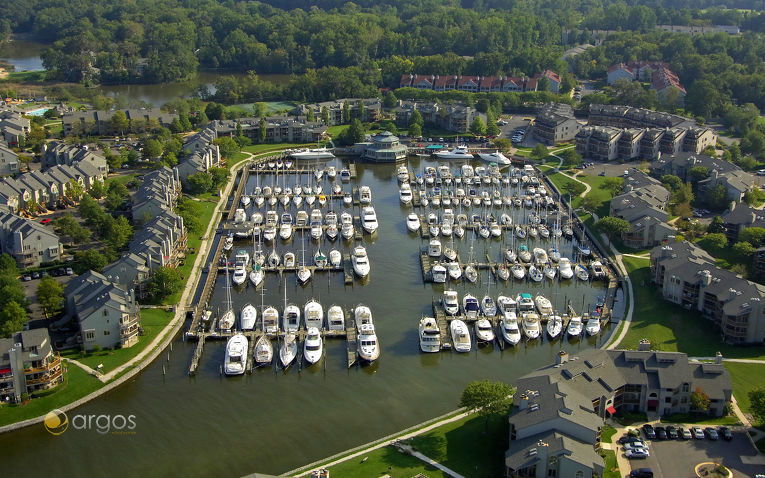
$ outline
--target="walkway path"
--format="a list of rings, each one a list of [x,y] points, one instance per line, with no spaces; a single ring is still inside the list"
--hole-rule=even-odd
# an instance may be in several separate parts
[[[77,366],[82,369],[89,374],[97,377],[101,374],[98,371],[76,360],[64,357],[61,357],[62,362],[71,363]]]
[[[575,181],[585,186],[585,191],[578,196],[584,198],[592,189],[589,184],[578,179],[575,177],[581,173],[581,171],[577,171],[573,176],[564,172],[560,170],[564,159],[557,155],[557,153],[566,149],[570,149],[570,147],[559,150],[549,154],[559,160],[559,164],[555,169],[558,173]]]
[[[438,469],[448,475],[454,478],[464,478],[464,476],[437,462],[433,460],[419,452],[415,451],[411,446],[400,444],[399,443],[398,448],[404,451],[426,463]]]
[[[390,440],[385,440],[377,444],[366,447],[354,453],[337,459],[328,463],[322,463],[320,468],[329,468],[345,461],[364,455],[366,455],[373,451],[390,445],[403,447],[408,446],[398,443],[400,442],[427,432],[433,429],[441,426],[461,419],[471,414],[471,412],[464,412],[431,424],[425,427],[417,429],[409,433],[402,435]],[[439,464],[437,468],[454,477],[460,477],[460,475]],[[315,467],[294,475],[297,478],[310,475]],[[421,454],[418,458],[431,464],[436,467],[436,462]]]
[[[629,302],[627,313],[622,321],[623,325],[617,337],[612,339],[606,344],[603,346],[608,350],[613,350],[618,346],[628,333],[631,323],[633,314],[635,301],[632,282],[627,270],[622,261],[622,255],[612,244],[608,244],[614,255],[614,262],[617,266],[624,277],[627,285],[627,294]]]

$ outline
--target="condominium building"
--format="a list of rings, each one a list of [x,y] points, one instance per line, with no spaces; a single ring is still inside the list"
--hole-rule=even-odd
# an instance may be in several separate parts
[[[0,400],[17,403],[21,401],[25,395],[34,396],[35,393],[51,389],[63,382],[64,376],[59,355],[53,351],[47,329],[33,329],[14,333],[10,338],[0,338]]]

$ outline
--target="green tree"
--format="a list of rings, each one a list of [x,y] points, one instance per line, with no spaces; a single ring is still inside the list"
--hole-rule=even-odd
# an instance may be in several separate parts
[[[268,109],[268,105],[266,103],[262,102],[257,102],[253,104],[253,109],[254,117],[258,118],[265,117],[267,113]]]
[[[0,274],[13,276],[14,277],[18,276],[19,272],[16,262],[8,253],[2,253],[0,256]]]
[[[200,194],[213,191],[213,182],[211,174],[207,172],[201,172],[189,176],[187,179],[187,187],[192,194]]]
[[[349,124],[351,119],[351,113],[350,106],[347,100],[343,102],[342,111],[343,124]]]
[[[148,286],[148,291],[155,300],[159,301],[177,292],[183,288],[185,282],[179,269],[162,266],[154,270]]]
[[[13,333],[21,331],[27,320],[27,314],[25,309],[16,302],[12,301],[5,304],[0,311],[0,336],[7,338],[11,337]]]
[[[398,99],[395,94],[391,91],[388,91],[384,97],[383,100],[383,106],[387,108],[391,108],[395,107],[398,103]]]
[[[629,231],[631,226],[629,222],[623,219],[616,217],[607,216],[602,218],[597,221],[596,226],[600,231],[606,234],[610,241],[613,241],[613,238],[621,235]]]
[[[475,136],[482,136],[486,134],[486,126],[480,116],[476,116],[472,122],[469,127],[469,132]]]
[[[230,175],[230,171],[226,168],[214,167],[208,170],[212,180],[212,189],[214,190],[222,188],[228,181]]]
[[[496,137],[492,142],[495,147],[502,152],[508,152],[512,148],[512,144],[510,140],[506,138]]]
[[[765,242],[765,228],[757,227],[748,227],[741,231],[739,238],[741,241],[745,241],[749,243],[756,248],[761,247]]]
[[[330,119],[329,112],[327,106],[322,106],[321,111],[321,115],[322,121],[327,127],[330,123]]]
[[[460,398],[459,405],[475,412],[485,419],[485,432],[488,431],[488,421],[493,416],[502,416],[507,412],[512,402],[512,397],[515,393],[515,388],[502,382],[486,380],[470,382],[463,391]]]
[[[163,151],[163,146],[161,142],[156,139],[150,138],[145,141],[143,145],[143,149],[142,154],[145,159],[152,159],[157,158],[161,156]]]
[[[545,76],[543,76],[537,80],[537,91],[550,91],[550,83],[549,79]]]
[[[422,130],[420,125],[415,123],[411,125],[410,124],[408,131],[409,136],[416,138],[422,136]]]
[[[310,122],[314,122],[315,120],[315,115],[314,111],[312,107],[307,108],[306,121]]]
[[[63,294],[63,286],[53,278],[48,275],[40,280],[37,289],[37,297],[38,301],[48,317],[54,316],[60,312],[63,308],[63,303],[64,299]]]
[[[365,109],[364,100],[359,98],[359,102],[357,107],[358,117],[362,122],[365,120]]]
[[[707,229],[707,233],[725,233],[725,229],[724,224],[720,216],[715,216],[710,223]]]
[[[746,261],[750,259],[756,250],[754,246],[748,242],[744,241],[739,241],[734,244],[732,248],[735,254],[739,257],[741,261]]]
[[[66,195],[69,199],[74,200],[80,199],[83,196],[84,190],[83,186],[77,181],[72,178],[67,184]]]
[[[704,393],[700,387],[697,387],[690,395],[690,401],[691,409],[701,412],[707,412],[708,409],[711,402],[709,396]]]
[[[708,168],[703,166],[694,166],[688,171],[688,175],[691,182],[695,183],[702,180],[707,178],[710,176],[710,172]]]
[[[581,199],[580,207],[586,211],[592,212],[596,212],[599,207],[600,207],[601,203],[599,200],[592,195],[586,195]]]
[[[750,403],[750,410],[752,414],[759,424],[765,423],[765,389],[761,388],[757,388],[748,392],[748,396]]]
[[[88,189],[88,194],[95,199],[99,199],[103,197],[106,191],[102,182],[100,181],[95,181],[89,190]]]
[[[604,190],[608,192],[612,198],[618,194],[622,190],[623,182],[622,178],[614,177],[606,177],[603,181],[599,187],[599,189]]]
[[[743,199],[745,203],[751,206],[756,206],[762,203],[765,199],[765,194],[761,189],[757,188],[752,188],[745,192]]]
[[[495,137],[500,135],[500,131],[496,118],[491,109],[489,109],[487,113],[486,130],[486,135],[488,136]]]
[[[218,103],[212,102],[208,103],[205,109],[205,113],[209,120],[221,120],[225,119],[225,115],[223,105]]]
[[[408,124],[410,127],[415,124],[416,124],[421,127],[425,126],[424,125],[424,120],[421,114],[418,110],[415,109],[412,113],[409,119]]]
[[[85,193],[80,201],[78,208],[79,215],[84,218],[91,223],[95,222],[103,213],[103,211],[97,201]]]
[[[705,249],[712,252],[716,252],[722,250],[727,246],[728,242],[727,238],[724,233],[709,233],[700,240],[699,244]]]
[[[265,120],[265,117],[261,117],[259,123],[259,140],[260,144],[262,144],[266,143],[267,135],[267,124]]]
[[[531,157],[534,159],[541,160],[548,156],[548,150],[545,145],[541,143],[537,143],[534,147],[531,152]]]
[[[222,157],[229,158],[235,154],[240,151],[240,147],[233,138],[226,136],[222,136],[216,139],[212,142],[217,145],[219,148],[220,153]]]
[[[722,184],[718,184],[715,186],[707,189],[703,197],[703,201],[712,211],[723,211],[728,205],[728,195],[727,188]]]
[[[88,250],[75,252],[75,258],[77,262],[76,268],[79,274],[89,270],[100,272],[108,263],[107,258],[100,252],[94,249],[86,249]]]
[[[27,305],[26,295],[24,288],[16,275],[2,274],[0,277],[0,309],[10,302],[15,302],[23,306]]]
[[[564,183],[561,188],[563,192],[570,194],[572,198],[579,196],[586,191],[586,186],[578,181],[571,180]]]
[[[661,179],[662,184],[671,192],[674,192],[682,186],[682,180],[677,176],[668,174],[662,176]]]
[[[575,149],[571,148],[564,151],[558,155],[563,159],[563,165],[571,167],[580,165],[582,161],[582,157]]]
[[[123,136],[125,131],[129,130],[129,121],[124,111],[118,110],[112,116],[109,123],[110,129],[115,132]]]

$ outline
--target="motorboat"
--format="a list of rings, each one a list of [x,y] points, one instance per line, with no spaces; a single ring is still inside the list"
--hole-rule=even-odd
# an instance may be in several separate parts
[[[233,247],[233,239],[234,239],[232,234],[230,234],[225,237],[224,241],[224,245],[223,247],[224,251],[230,251]]]
[[[327,226],[326,231],[327,238],[331,241],[333,241],[337,238],[338,234],[338,228],[336,224],[331,224]]]
[[[453,228],[452,224],[448,223],[446,223],[441,225],[441,235],[445,237],[449,237],[451,236],[453,232]]]
[[[354,310],[354,319],[357,329],[364,325],[369,325],[373,327],[373,320],[370,308],[367,306],[362,304],[358,304]]]
[[[244,374],[248,355],[248,339],[242,334],[236,334],[228,339],[226,347],[224,362],[224,374],[231,376]]]
[[[569,225],[564,225],[562,228],[562,233],[565,237],[570,238],[573,236],[573,230],[571,226]]]
[[[329,262],[330,266],[334,268],[338,268],[341,266],[342,262],[342,255],[339,250],[333,249],[332,249],[329,254]]]
[[[495,336],[491,322],[487,318],[482,318],[477,320],[475,324],[475,333],[477,341],[484,342],[491,342],[494,340]]]
[[[234,218],[234,222],[235,224],[239,224],[243,223],[247,220],[247,216],[245,210],[240,208],[239,208],[235,210]]]
[[[515,279],[520,280],[524,279],[524,278],[526,274],[526,270],[524,266],[520,264],[516,263],[516,264],[511,265],[510,270],[512,274]]]
[[[577,264],[574,268],[574,273],[577,277],[580,280],[584,281],[588,281],[589,279],[589,273],[587,269],[587,268],[580,264]]]
[[[362,246],[358,246],[354,248],[353,253],[351,257],[353,269],[358,276],[362,278],[366,277],[370,271],[370,265],[367,254],[366,249]]]
[[[573,269],[572,269],[570,260],[568,258],[562,257],[559,262],[558,268],[561,279],[570,279],[573,277],[574,273]]]
[[[505,166],[511,164],[511,161],[498,150],[492,153],[478,153],[479,158],[487,162]]]
[[[592,272],[592,276],[594,280],[598,280],[604,278],[606,274],[604,266],[601,262],[596,260],[591,263],[590,266]]]
[[[323,343],[319,328],[315,327],[308,327],[304,343],[303,355],[306,361],[310,364],[315,364],[321,359],[323,352]]]
[[[416,213],[412,212],[407,217],[406,225],[407,229],[411,232],[415,232],[419,230],[421,225],[419,217]]]
[[[522,320],[522,325],[524,334],[527,338],[532,340],[538,338],[540,335],[540,323],[539,317],[536,313],[532,312],[525,312],[521,314]]]
[[[502,229],[498,223],[496,222],[492,222],[489,226],[489,230],[492,237],[500,237],[502,233]]]
[[[560,334],[562,330],[562,318],[557,315],[553,315],[548,318],[548,321],[546,327],[547,333],[550,338],[553,339],[557,338]]]
[[[371,187],[364,185],[359,188],[359,202],[363,205],[367,205],[371,204],[372,198]]]
[[[313,208],[311,212],[309,219],[311,224],[316,223],[317,223],[321,224],[323,219],[323,214],[320,209],[316,208]]]
[[[445,290],[443,293],[442,303],[443,303],[446,314],[451,315],[457,315],[459,312],[459,302],[458,295],[457,291],[453,290]]]
[[[519,343],[521,339],[521,333],[515,312],[504,314],[500,322],[500,330],[503,338],[509,345],[515,345]]]
[[[500,223],[504,226],[508,226],[512,225],[512,217],[506,213],[502,213],[500,217]]]
[[[240,315],[240,326],[243,331],[253,330],[255,327],[257,319],[257,310],[254,306],[247,302],[242,309]]]
[[[448,272],[446,267],[439,263],[437,263],[432,266],[431,272],[433,283],[445,283],[447,279]]]
[[[503,281],[507,281],[509,279],[510,273],[509,269],[508,268],[505,264],[501,264],[497,267],[496,272],[496,274],[497,278]]]
[[[313,221],[311,224],[310,229],[310,236],[313,240],[317,240],[318,241],[321,237],[323,233],[323,231],[321,223],[317,221]]]
[[[432,353],[439,352],[441,348],[440,330],[435,319],[432,317],[423,317],[419,323],[419,342],[421,351],[427,353]]]
[[[494,300],[490,295],[485,295],[481,301],[480,305],[481,311],[485,317],[492,317],[496,316],[497,310],[496,304]]]
[[[447,271],[450,279],[455,280],[459,280],[462,275],[462,270],[458,262],[454,261],[447,263]]]
[[[234,259],[234,263],[235,263],[237,267],[245,267],[249,265],[250,259],[250,254],[244,249],[240,249],[235,255]]]
[[[266,225],[263,230],[263,239],[267,242],[273,241],[276,237],[277,231],[276,227],[272,225]]]
[[[317,267],[321,267],[324,268],[328,266],[329,262],[329,260],[327,256],[322,252],[320,248],[319,248],[314,255],[314,262]]]
[[[543,273],[533,264],[529,266],[528,273],[530,278],[535,282],[540,282],[543,278]]]
[[[284,255],[283,260],[284,266],[287,267],[292,268],[290,267],[295,267],[296,261],[296,257],[294,253],[292,252],[286,252]]]
[[[517,307],[519,312],[533,312],[535,309],[535,305],[534,301],[532,297],[529,293],[521,293],[516,299]]]
[[[407,205],[411,203],[413,198],[412,193],[411,187],[408,183],[404,183],[401,185],[399,197],[402,204]]]
[[[298,350],[297,338],[294,333],[286,333],[283,338],[279,351],[280,361],[285,368],[290,366],[296,358]]]
[[[364,230],[370,234],[374,233],[378,227],[378,223],[376,213],[374,208],[370,206],[365,206],[362,211],[362,226]]]
[[[348,169],[341,169],[340,174],[341,181],[345,182],[350,181],[351,177],[350,170]]]
[[[453,226],[453,235],[457,237],[457,238],[461,238],[465,235],[465,230],[463,226],[458,224],[458,225]]]
[[[548,252],[548,256],[550,261],[554,263],[559,263],[561,258],[561,255],[556,246],[552,246],[554,247],[549,248],[547,252]]]
[[[304,307],[304,319],[306,328],[314,327],[320,330],[323,326],[324,311],[320,303],[314,299],[312,299],[306,303]]]
[[[262,335],[257,339],[255,346],[254,358],[256,366],[261,366],[266,365],[271,363],[273,359],[273,347],[270,340],[267,335]]]
[[[533,249],[534,262],[539,265],[548,264],[549,260],[547,253],[543,248],[537,247]]]
[[[263,269],[261,265],[255,264],[249,274],[249,278],[251,282],[255,287],[259,286],[262,282],[264,278],[265,274]]]
[[[471,341],[469,332],[466,323],[459,319],[453,319],[450,324],[450,329],[454,350],[458,352],[469,352],[471,349]]]
[[[281,222],[279,230],[279,236],[282,240],[286,241],[290,239],[293,231],[292,226],[292,215],[288,213],[284,213],[281,217]]]
[[[283,321],[283,330],[287,332],[295,332],[299,329],[300,323],[300,308],[293,304],[290,304],[285,307],[282,319]]]
[[[516,225],[514,229],[514,234],[520,239],[525,239],[527,234],[525,229],[520,225]]]
[[[516,300],[508,296],[500,295],[497,299],[497,310],[498,314],[504,316],[512,312],[514,315],[517,311],[517,304]]]
[[[361,360],[368,362],[372,362],[379,358],[380,350],[377,337],[374,328],[371,324],[365,324],[358,328],[358,337],[357,341],[358,345],[358,354]]]
[[[352,222],[343,222],[341,226],[341,236],[346,240],[350,240],[355,234],[355,229]]]
[[[534,300],[535,305],[537,310],[541,316],[550,316],[553,312],[553,308],[550,300],[545,297],[541,295],[537,295]]]
[[[328,310],[327,314],[328,322],[328,331],[341,331],[345,330],[345,321],[343,309],[339,306],[333,304]]]
[[[404,165],[402,165],[397,168],[397,177],[400,182],[405,182],[409,180],[410,178],[408,168]]]
[[[263,332],[269,335],[276,335],[279,331],[279,314],[277,309],[272,306],[268,306],[263,310],[262,317],[262,322]]]
[[[436,258],[440,257],[442,253],[442,246],[440,241],[436,239],[431,239],[428,246],[428,256]]]
[[[480,310],[480,306],[478,300],[472,295],[468,293],[463,298],[463,310],[465,315],[468,320],[473,320],[477,318]]]
[[[478,275],[477,271],[473,265],[468,263],[465,267],[464,273],[463,275],[469,282],[474,283],[477,281]]]
[[[232,277],[232,282],[236,285],[240,285],[244,284],[247,279],[247,274],[245,269],[243,266],[235,267]]]
[[[572,316],[567,327],[567,334],[572,337],[579,337],[582,333],[583,327],[582,318],[579,316]]]
[[[297,150],[290,153],[290,155],[293,159],[300,160],[323,160],[335,158],[335,156],[330,149],[324,147],[319,148],[313,148]]]
[[[505,256],[506,260],[510,263],[514,263],[516,261],[517,255],[513,249],[512,248],[508,248],[505,252]]]
[[[330,180],[334,180],[336,178],[337,174],[337,168],[334,166],[329,166],[326,171],[327,175],[327,176]]]
[[[451,150],[443,151],[439,151],[433,154],[437,159],[455,159],[470,160],[474,159],[473,154],[468,151],[468,147],[465,145],[460,145]]]
[[[343,195],[343,205],[345,206],[349,206],[353,203],[352,195],[349,193]]]
[[[553,281],[557,273],[557,269],[554,265],[550,264],[545,264],[542,270],[545,277]]]
[[[601,329],[601,325],[599,317],[593,315],[588,318],[585,325],[585,329],[588,336],[594,336],[599,334]]]

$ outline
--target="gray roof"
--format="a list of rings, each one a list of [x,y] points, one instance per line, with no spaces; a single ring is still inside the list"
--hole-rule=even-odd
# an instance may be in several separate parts
[[[512,440],[505,456],[505,465],[512,470],[518,470],[529,467],[540,462],[539,447],[547,447],[547,457],[555,456],[564,457],[569,460],[579,463],[596,471],[604,469],[604,460],[595,450],[593,444],[589,444],[555,431],[549,431],[536,434],[520,440]],[[535,448],[537,453],[532,452]]]

